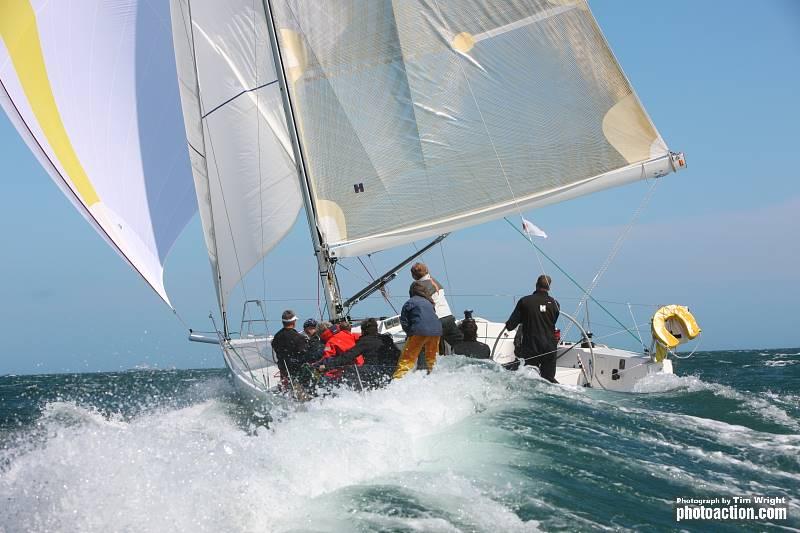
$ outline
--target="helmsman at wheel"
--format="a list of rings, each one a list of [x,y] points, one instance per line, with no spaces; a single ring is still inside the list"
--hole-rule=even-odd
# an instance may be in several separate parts
[[[511,332],[521,324],[522,328],[522,338],[520,343],[518,356],[524,364],[537,366],[542,377],[553,383],[557,383],[555,378],[557,354],[557,341],[555,333],[555,324],[559,316],[560,305],[549,293],[551,282],[550,276],[542,274],[537,279],[535,292],[520,299],[506,323],[506,329]]]

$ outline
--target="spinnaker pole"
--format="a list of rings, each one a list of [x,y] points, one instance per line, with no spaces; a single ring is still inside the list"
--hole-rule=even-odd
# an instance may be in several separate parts
[[[316,211],[311,192],[311,188],[290,94],[285,75],[284,62],[276,30],[271,0],[263,0],[274,64],[279,83],[287,125],[290,135],[303,201],[318,267],[318,271],[323,284],[327,309],[330,319],[336,318],[341,315],[343,308],[333,264],[335,260],[330,257],[325,243],[316,223]]]

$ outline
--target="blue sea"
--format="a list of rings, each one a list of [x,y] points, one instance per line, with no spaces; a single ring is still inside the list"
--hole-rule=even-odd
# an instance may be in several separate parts
[[[254,406],[238,399],[224,370],[181,370],[0,377],[0,532],[55,531],[76,532],[401,531],[669,531],[800,530],[800,349],[770,350],[701,352],[675,363],[675,375],[654,376],[638,384],[639,393],[625,394],[552,385],[525,371],[514,373],[457,356],[443,358],[431,376],[419,372],[384,389],[363,394],[346,390],[301,405],[278,397]],[[724,522],[676,520],[675,499],[733,497],[787,497],[788,520]]]

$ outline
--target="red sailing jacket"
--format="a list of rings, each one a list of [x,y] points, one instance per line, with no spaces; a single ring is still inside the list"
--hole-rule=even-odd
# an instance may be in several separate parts
[[[323,353],[323,360],[332,357],[337,356],[355,346],[356,341],[360,336],[360,334],[355,334],[345,330],[339,330],[334,333],[329,329],[322,333],[321,339],[325,342],[325,347]],[[343,375],[343,369],[336,369],[325,372],[326,377],[339,378]],[[356,366],[362,366],[364,363],[363,355],[359,355],[355,360]]]

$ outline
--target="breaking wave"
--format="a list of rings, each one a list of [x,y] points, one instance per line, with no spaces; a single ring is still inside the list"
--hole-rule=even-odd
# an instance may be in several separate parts
[[[797,419],[782,402],[786,395],[761,396],[688,376],[662,376],[640,383],[640,395],[629,395],[549,385],[536,377],[450,356],[429,377],[418,372],[383,389],[362,394],[348,390],[301,405],[277,402],[265,416],[244,411],[220,377],[206,377],[178,395],[171,394],[132,413],[101,407],[89,401],[64,399],[45,402],[35,422],[7,437],[0,458],[0,501],[0,531],[353,531],[526,531],[564,529],[637,529],[643,522],[662,529],[674,527],[672,497],[751,493],[790,495],[800,484],[800,437]],[[710,398],[723,402],[715,412],[698,411],[696,401]]]

